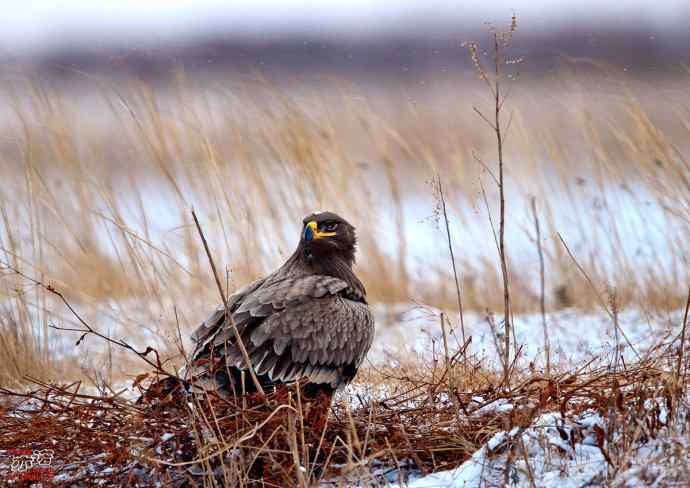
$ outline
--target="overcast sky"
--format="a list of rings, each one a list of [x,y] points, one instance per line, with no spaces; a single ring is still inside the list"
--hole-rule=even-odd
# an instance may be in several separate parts
[[[460,28],[483,21],[508,21],[512,11],[517,12],[522,28],[541,30],[566,23],[589,21],[616,23],[623,26],[637,24],[659,33],[672,29],[688,28],[690,23],[690,0],[369,0],[250,0],[246,1],[186,0],[0,0],[0,48],[12,50],[37,49],[62,43],[83,41],[109,43],[115,40],[128,44],[166,42],[201,34],[223,32],[227,34],[265,36],[294,32],[329,36],[349,36],[353,38],[397,32],[423,31],[425,35],[433,35],[433,31],[446,32],[456,25]]]

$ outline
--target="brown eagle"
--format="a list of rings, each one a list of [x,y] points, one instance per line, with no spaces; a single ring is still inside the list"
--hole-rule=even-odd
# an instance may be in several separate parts
[[[306,383],[304,394],[332,393],[352,380],[371,345],[374,333],[374,320],[367,303],[365,288],[352,269],[355,260],[356,240],[355,227],[333,212],[316,212],[304,218],[300,241],[295,251],[283,265],[272,273],[242,288],[229,298],[228,309],[238,330],[260,384],[264,390],[298,381]],[[230,321],[226,317],[225,305],[221,305],[192,335],[195,345],[186,378],[196,386],[223,395],[256,392]]]

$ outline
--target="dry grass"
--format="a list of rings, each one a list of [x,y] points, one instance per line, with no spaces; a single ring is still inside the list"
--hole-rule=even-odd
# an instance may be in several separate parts
[[[150,486],[159,481],[169,486],[267,486],[302,487],[329,480],[337,487],[344,482],[385,483],[388,472],[404,478],[411,469],[425,473],[452,468],[462,463],[496,432],[527,428],[544,412],[560,412],[563,422],[587,410],[611,421],[606,431],[597,432],[598,446],[615,474],[627,468],[627,460],[636,443],[650,440],[685,425],[687,420],[674,414],[673,354],[661,347],[648,357],[619,371],[609,368],[585,368],[548,377],[528,372],[516,373],[510,389],[500,388],[501,376],[487,373],[472,358],[460,361],[461,351],[444,367],[437,357],[427,364],[413,363],[402,367],[365,370],[350,401],[336,401],[326,423],[317,428],[298,392],[282,390],[263,398],[245,397],[228,400],[206,397],[188,405],[179,393],[160,391],[135,404],[114,394],[89,395],[80,392],[81,384],[48,385],[36,381],[28,393],[2,389],[5,410],[14,412],[12,416],[0,415],[0,425],[4,433],[0,449],[52,449],[54,470],[49,474],[61,480],[106,486]],[[491,449],[490,458],[519,448],[509,438]],[[647,399],[657,399],[667,406],[667,413],[647,406]],[[509,412],[490,407],[506,400],[514,406]],[[567,442],[582,443],[583,433],[573,431]]]
[[[450,308],[455,302],[455,285],[437,248],[417,249],[414,234],[439,232],[432,225],[420,226],[417,221],[431,214],[431,192],[424,182],[437,171],[443,176],[455,232],[482,241],[462,240],[457,244],[467,308],[498,310],[502,301],[492,292],[502,280],[492,252],[485,210],[479,194],[479,178],[490,179],[471,155],[475,152],[492,161],[491,139],[482,130],[470,107],[484,96],[472,82],[457,83],[453,91],[440,80],[433,89],[405,88],[380,96],[365,85],[343,88],[334,83],[313,93],[265,84],[219,86],[209,83],[193,90],[191,80],[173,87],[85,85],[88,96],[39,86],[20,94],[12,83],[6,87],[13,113],[6,115],[0,194],[3,211],[2,244],[6,257],[17,256],[85,302],[160,294],[163,282],[167,296],[184,296],[210,287],[199,261],[203,256],[190,225],[189,208],[196,207],[209,227],[211,246],[232,272],[232,283],[240,284],[275,267],[291,250],[300,216],[314,208],[335,208],[357,223],[361,231],[360,272],[375,302],[421,301]],[[683,236],[689,224],[687,141],[690,108],[671,104],[680,81],[659,82],[659,87],[611,78],[583,80],[575,76],[561,80],[517,82],[510,93],[512,124],[506,137],[507,195],[514,208],[506,239],[528,241],[529,196],[535,195],[543,215],[549,308],[575,305],[589,310],[596,302],[553,236],[565,230],[567,239],[580,243],[581,258],[597,284],[615,288],[622,303],[643,303],[667,309],[682,306],[688,258]],[[523,245],[507,256],[516,292],[512,303],[516,312],[539,309],[535,284],[536,255],[525,262]],[[648,250],[647,232],[668,232],[668,241]],[[449,94],[461,89],[464,99],[455,102]],[[639,251],[627,242],[640,240]]]
[[[473,81],[438,80],[429,87],[397,87],[383,94],[368,85],[321,84],[315,92],[300,84],[280,87],[267,83],[191,81],[181,76],[176,86],[155,87],[135,82],[123,87],[86,79],[81,87],[57,89],[10,79],[4,82],[7,105],[0,156],[0,246],[4,261],[57,286],[105,331],[135,337],[171,337],[179,318],[183,332],[192,328],[216,300],[188,210],[195,207],[203,222],[213,252],[231,289],[277,266],[291,252],[301,215],[316,208],[331,208],[344,214],[360,228],[360,258],[358,270],[374,303],[421,302],[452,310],[457,304],[456,285],[448,266],[443,231],[433,223],[434,194],[425,182],[435,173],[443,178],[465,309],[498,310],[504,304],[496,291],[503,285],[479,183],[490,178],[473,154],[492,164],[491,136],[480,127],[471,106],[484,95]],[[542,225],[547,310],[573,306],[591,310],[614,293],[620,307],[634,306],[652,310],[673,310],[683,306],[690,259],[687,245],[690,184],[686,159],[690,108],[677,104],[675,94],[688,80],[660,80],[655,85],[603,75],[593,81],[573,73],[549,81],[522,80],[510,87],[511,126],[506,136],[506,190],[511,210],[505,238],[510,242],[506,257],[511,279],[513,313],[540,310],[538,253],[532,230],[531,197],[536,197]],[[40,371],[49,371],[39,353],[56,346],[46,324],[66,320],[37,289],[18,295],[14,280],[2,279],[0,289],[5,314],[15,318],[1,322],[4,354],[23,356]],[[555,236],[560,231],[597,287],[589,286]],[[25,336],[17,342],[13,319]],[[487,185],[488,202],[497,201]],[[449,96],[462,88],[463,99]],[[2,377],[16,377],[14,369]]]
[[[314,91],[306,85],[276,86],[264,80],[249,83],[188,80],[182,74],[176,86],[156,87],[138,83],[115,87],[92,79],[69,89],[5,80],[7,113],[0,134],[0,258],[0,355],[0,384],[4,400],[32,398],[32,408],[17,417],[2,416],[3,428],[15,434],[2,447],[38,447],[58,438],[70,449],[55,451],[85,483],[96,479],[82,468],[102,452],[113,471],[97,475],[112,485],[132,482],[131,476],[181,483],[187,479],[209,487],[215,479],[242,486],[259,477],[280,486],[300,486],[332,476],[369,478],[372,464],[388,470],[408,464],[423,472],[456,467],[494,432],[527,425],[537,414],[554,409],[567,416],[588,408],[619,413],[623,433],[627,419],[643,415],[638,399],[686,391],[685,374],[674,383],[673,352],[667,347],[622,370],[615,368],[540,376],[517,368],[502,380],[462,353],[389,370],[363,370],[359,387],[377,390],[376,396],[334,406],[325,435],[316,438],[304,426],[304,413],[293,397],[270,397],[270,408],[218,404],[190,410],[164,398],[146,408],[120,398],[114,385],[140,372],[142,355],[111,350],[114,343],[157,348],[156,368],[171,371],[182,364],[187,333],[218,300],[191,217],[192,207],[200,216],[217,264],[230,289],[277,266],[293,249],[301,216],[316,208],[332,208],[356,224],[360,234],[359,273],[374,303],[421,302],[454,311],[461,295],[464,310],[500,310],[504,305],[501,274],[486,213],[496,214],[487,166],[476,163],[475,153],[491,162],[492,141],[476,121],[470,106],[483,97],[476,83],[454,79],[431,82],[431,88],[398,86],[383,94],[370,86],[331,82]],[[512,124],[505,136],[505,190],[510,209],[506,230],[511,313],[604,307],[614,318],[621,307],[632,306],[648,310],[675,310],[685,304],[690,272],[687,238],[690,233],[689,107],[677,103],[676,91],[687,88],[688,79],[656,80],[653,85],[612,75],[587,80],[575,72],[549,80],[521,80],[511,93]],[[432,222],[440,216],[428,179],[441,175],[457,263],[457,287],[444,244],[452,240]],[[473,417],[469,399],[480,394],[489,403],[505,398],[523,406],[510,413]],[[76,349],[50,327],[79,328],[82,320],[113,341],[96,342],[90,332]],[[99,395],[79,394],[77,376],[100,388]],[[267,478],[257,466],[281,466],[279,478]],[[531,232],[538,216],[543,240],[538,247]],[[71,313],[53,290],[58,289],[79,313]],[[544,262],[544,301],[540,289],[540,257]],[[172,445],[161,439],[164,432],[174,433]],[[540,215],[531,214],[533,196]]]

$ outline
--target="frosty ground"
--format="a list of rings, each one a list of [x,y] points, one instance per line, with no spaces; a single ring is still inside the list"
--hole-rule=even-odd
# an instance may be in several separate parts
[[[443,367],[445,350],[439,310],[417,304],[373,307],[377,320],[377,336],[360,375],[353,384],[337,396],[335,405],[348,405],[366,421],[366,407],[389,401],[410,384],[420,392],[391,408],[422,426],[413,436],[424,436],[426,429],[457,431],[474,420],[492,425],[490,437],[454,469],[435,471],[427,464],[422,469],[412,455],[383,463],[376,455],[365,455],[349,462],[341,476],[321,478],[320,485],[348,487],[373,486],[440,488],[499,486],[551,487],[608,486],[684,486],[690,459],[687,391],[674,407],[665,370],[671,371],[683,319],[683,310],[656,314],[641,310],[625,310],[611,317],[608,311],[585,313],[571,308],[546,314],[515,315],[514,322],[520,354],[515,364],[516,380],[510,389],[500,386],[500,380],[483,395],[468,387],[457,394],[464,404],[455,410],[450,392],[438,379]],[[468,345],[463,360],[471,368],[499,378],[501,365],[495,350],[500,337],[495,337],[486,315],[472,312],[463,316]],[[186,430],[183,425],[176,434],[166,431],[136,439],[157,455],[173,450]],[[593,394],[547,402],[550,397],[564,397],[548,390],[575,383],[595,385]],[[463,344],[459,317],[452,317],[447,327],[448,354],[455,356]],[[115,470],[97,455],[80,468],[103,480]],[[102,344],[90,338],[81,345],[84,354],[96,357],[104,352]],[[543,325],[546,320],[552,356],[550,374],[546,374]],[[386,381],[386,374],[396,370],[407,376],[416,369],[421,376],[403,381]],[[115,386],[121,397],[138,395],[130,379]],[[423,419],[404,413],[409,405],[420,410]],[[56,479],[69,485],[73,477],[59,473]],[[443,425],[433,425],[438,414]],[[499,314],[492,319],[500,325]],[[139,320],[152,313],[149,309]]]
[[[558,487],[608,486],[685,486],[689,483],[690,442],[687,430],[688,396],[680,404],[676,423],[670,420],[664,398],[644,399],[644,407],[662,427],[654,438],[643,435],[629,443],[623,464],[613,467],[603,438],[607,435],[619,436],[614,432],[615,412],[609,419],[587,409],[575,416],[566,416],[557,411],[541,414],[528,426],[497,433],[469,459],[456,469],[424,475],[417,472],[388,471],[382,478],[393,487],[430,488],[451,488],[491,486]],[[619,349],[619,368],[625,368],[625,361],[634,362],[637,356],[647,354],[654,346],[671,340],[681,332],[682,310],[660,316],[637,310],[628,310],[616,317],[620,328],[618,338],[612,320],[605,312],[584,314],[576,310],[564,310],[546,315],[555,369],[576,371],[578,366],[612,365]],[[373,366],[402,357],[427,357],[443,345],[438,311],[422,306],[403,306],[395,310],[379,311],[381,322],[394,321],[399,327],[381,327],[370,358]],[[521,363],[543,371],[545,357],[541,314],[516,316],[514,321],[519,344],[523,346]],[[498,366],[493,336],[485,316],[473,313],[465,315],[466,333],[472,336],[472,350],[486,362]],[[514,406],[511,401],[500,401],[485,405],[481,397],[473,399],[476,406],[470,415],[483,415],[491,411],[510,412]],[[505,448],[510,443],[518,443],[522,452],[516,457]],[[625,334],[636,350],[624,344],[620,334]],[[459,332],[456,328],[450,335],[455,341]]]

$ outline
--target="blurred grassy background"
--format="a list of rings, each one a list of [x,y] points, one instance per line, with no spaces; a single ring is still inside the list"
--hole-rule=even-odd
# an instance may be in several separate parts
[[[481,189],[485,188],[489,211],[497,216],[495,185],[476,157],[493,169],[495,156],[493,134],[472,110],[491,106],[480,83],[452,75],[423,83],[375,83],[332,78],[276,84],[263,78],[197,79],[180,70],[174,82],[162,85],[133,80],[109,82],[87,77],[70,85],[53,85],[17,77],[5,79],[1,88],[4,110],[0,120],[0,253],[3,261],[62,290],[96,328],[135,341],[174,340],[178,325],[184,337],[219,299],[191,219],[190,208],[197,209],[218,264],[225,270],[230,289],[277,267],[295,248],[302,216],[315,209],[333,209],[348,218],[359,230],[360,248],[357,271],[369,291],[371,303],[424,303],[454,311],[455,291],[445,238],[437,222],[437,202],[428,180],[438,173],[446,191],[465,307],[475,310],[500,310],[503,301],[497,254]],[[690,276],[690,165],[690,101],[687,96],[690,73],[640,80],[607,69],[597,75],[565,70],[556,76],[523,78],[513,82],[506,109],[513,116],[507,138],[508,246],[514,312],[538,311],[538,260],[529,198],[536,198],[546,258],[547,307],[551,310],[569,307],[591,310],[597,306],[596,295],[565,252],[555,233],[561,233],[601,293],[616,297],[617,306],[667,311],[682,306]],[[0,356],[8,359],[0,370],[0,384],[13,383],[23,374],[58,376],[79,366],[84,374],[112,374],[112,355],[98,351],[76,358],[73,343],[60,340],[48,324],[66,325],[71,320],[49,295],[7,271],[0,282]]]

